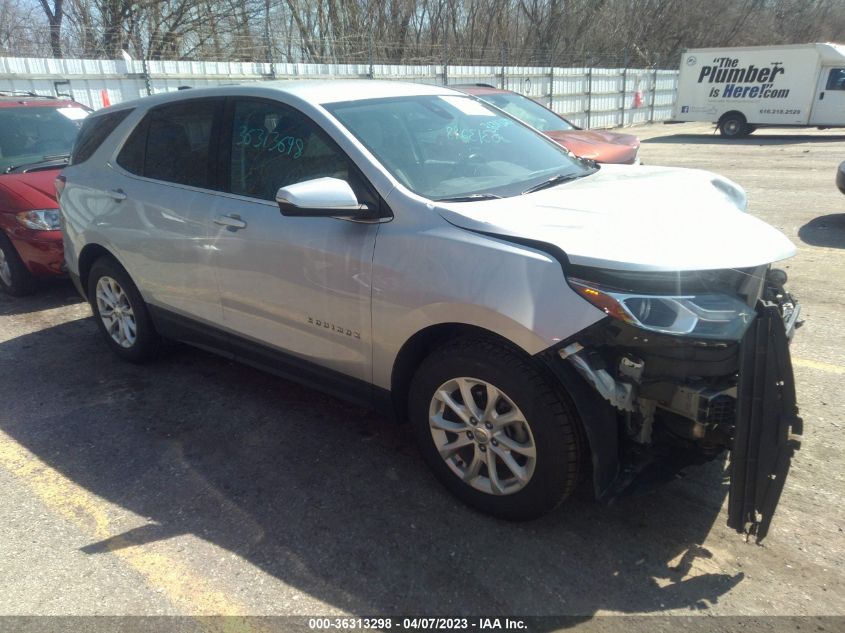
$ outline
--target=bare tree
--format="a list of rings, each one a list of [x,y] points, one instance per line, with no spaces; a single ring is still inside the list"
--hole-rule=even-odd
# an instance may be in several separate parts
[[[61,30],[63,15],[63,6],[64,0],[53,0],[52,8],[47,0],[40,0],[42,8],[47,18],[49,26],[49,36],[51,49],[53,57],[60,58],[63,56],[62,49]]]
[[[570,65],[583,62],[588,55],[594,64],[615,66],[624,63],[647,66],[659,59],[672,64],[684,47],[773,44],[834,40],[845,37],[845,0],[37,0],[47,19],[47,28],[40,31],[22,19],[21,0],[0,0],[0,45],[7,54],[16,47],[36,52],[46,45],[53,55],[116,58],[122,48],[150,58],[243,60],[443,63],[447,58],[453,62],[500,64],[504,55],[509,63]]]
[[[22,6],[18,0],[0,0],[0,50],[12,53],[30,50],[39,51],[42,42],[39,31],[33,27],[34,22],[31,8]],[[47,53],[46,47],[43,53]]]

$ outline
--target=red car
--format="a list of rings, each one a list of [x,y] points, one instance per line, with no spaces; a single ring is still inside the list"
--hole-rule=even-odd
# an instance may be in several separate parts
[[[84,106],[71,100],[19,93],[0,93],[0,289],[12,295],[22,295],[32,291],[38,278],[61,275],[63,266],[62,237],[54,182],[61,169],[67,164],[71,149],[82,121],[90,110]]]
[[[640,144],[639,138],[633,135],[597,130],[582,130],[564,118],[529,98],[517,93],[482,84],[450,86],[448,87],[479,98],[501,109],[538,130],[579,157],[592,159],[600,163],[637,164]]]

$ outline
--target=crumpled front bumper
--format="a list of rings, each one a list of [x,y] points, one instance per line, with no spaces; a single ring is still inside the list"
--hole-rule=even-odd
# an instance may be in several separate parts
[[[640,331],[609,318],[539,355],[566,389],[578,411],[590,448],[595,498],[606,503],[672,479],[684,468],[709,461],[728,450],[730,455],[729,526],[760,541],[765,537],[775,511],[803,427],[798,412],[788,343],[799,323],[800,305],[785,291],[773,295],[774,301],[758,300],[755,318],[740,342],[702,347],[665,336],[642,336]],[[679,390],[675,394],[700,394],[695,406],[685,408],[656,388],[661,383]],[[631,421],[651,412],[653,425],[636,427]],[[702,382],[710,381],[715,389],[696,392]],[[691,426],[678,425],[678,421],[695,421]]]

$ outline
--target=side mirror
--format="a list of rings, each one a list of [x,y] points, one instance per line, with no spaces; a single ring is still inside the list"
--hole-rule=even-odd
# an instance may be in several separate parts
[[[283,215],[290,217],[327,217],[351,219],[366,216],[369,210],[367,205],[359,203],[356,196],[351,187],[346,181],[337,178],[326,177],[296,183],[279,189],[276,195],[276,200]]]

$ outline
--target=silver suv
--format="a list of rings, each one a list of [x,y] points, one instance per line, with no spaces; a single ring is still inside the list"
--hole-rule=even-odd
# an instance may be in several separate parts
[[[511,519],[532,519],[557,506],[584,479],[603,502],[731,450],[732,469],[729,526],[765,536],[800,430],[787,343],[800,312],[771,263],[792,256],[795,247],[780,233],[747,213],[743,189],[710,172],[652,167],[602,166],[578,159],[525,124],[492,106],[446,88],[381,81],[283,82],[182,91],[113,106],[90,116],[84,127],[104,130],[100,144],[84,162],[70,165],[58,180],[68,271],[91,305],[107,344],[129,362],[155,358],[165,339],[189,342],[411,421],[425,459],[441,482],[462,500],[484,512]]]

